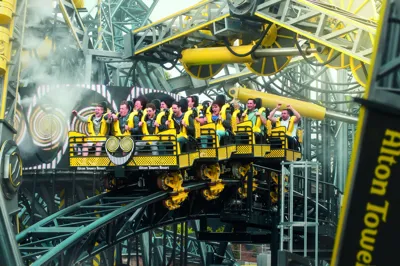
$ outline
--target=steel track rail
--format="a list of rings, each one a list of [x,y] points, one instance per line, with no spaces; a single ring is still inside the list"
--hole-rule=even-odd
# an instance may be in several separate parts
[[[104,250],[133,236],[163,225],[177,222],[181,219],[194,219],[198,214],[191,215],[184,214],[184,218],[177,218],[176,215],[168,221],[162,219],[158,222],[151,221],[148,226],[139,227],[142,223],[143,215],[149,205],[156,206],[155,204],[161,202],[169,197],[170,191],[161,191],[149,195],[137,197],[134,193],[128,194],[126,189],[119,191],[115,191],[99,195],[77,203],[48,217],[33,225],[19,234],[18,233],[17,238],[23,258],[34,260],[36,256],[41,256],[31,265],[45,265],[52,261],[60,256],[64,257],[68,262],[73,263],[84,260],[95,255]],[[194,191],[204,189],[208,187],[208,182],[204,181],[185,185],[185,191]],[[224,182],[227,186],[232,185],[239,184],[240,180],[225,180]],[[104,232],[107,239],[95,247],[95,243]],[[54,236],[60,234],[62,235],[54,241]]]

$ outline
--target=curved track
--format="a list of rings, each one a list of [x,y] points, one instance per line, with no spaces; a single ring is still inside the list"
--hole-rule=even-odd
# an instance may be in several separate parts
[[[196,197],[196,201],[192,200],[195,194],[206,188],[208,182],[200,182],[186,185],[185,189],[191,192],[189,198],[181,208],[174,211],[169,211],[160,204],[169,196],[170,192],[160,192],[152,193],[148,191],[130,187],[96,196],[80,202],[56,213],[44,219],[17,235],[17,240],[23,259],[32,265],[46,265],[53,261],[58,261],[68,265],[81,262],[127,239],[157,227],[186,220],[190,220],[205,216],[211,216],[218,217],[224,200],[228,196],[233,185],[238,185],[240,180],[225,180],[226,188],[220,198],[207,204],[202,197]]]
[[[207,189],[210,184],[210,180],[198,181],[186,181],[184,185],[185,191],[189,192],[189,197],[178,209],[171,211],[164,207],[163,202],[172,195],[171,191],[156,191],[135,186],[130,186],[83,200],[75,204],[49,216],[17,235],[17,240],[22,257],[25,263],[30,265],[46,265],[57,262],[63,265],[71,265],[75,263],[82,263],[102,252],[124,241],[156,228],[189,220],[195,220],[203,217],[212,218],[219,218],[224,222],[228,216],[236,220],[240,228],[245,218],[248,226],[263,228],[266,233],[262,243],[267,243],[268,236],[274,228],[271,218],[278,210],[271,205],[269,194],[271,190],[268,172],[261,171],[257,177],[258,187],[249,202],[249,198],[235,200],[235,194],[238,198],[238,187],[243,186],[244,180],[236,179],[224,179],[225,188],[217,200],[207,201],[202,195],[202,190]],[[315,210],[310,207],[316,204],[312,198],[307,197],[309,220],[318,219],[320,226],[331,225],[329,207],[319,204],[319,216],[315,218]],[[295,199],[294,220],[303,220],[304,198],[302,192],[295,192]],[[301,238],[304,232],[296,232]],[[239,200],[240,204],[231,204]],[[210,236],[211,240],[218,235]]]

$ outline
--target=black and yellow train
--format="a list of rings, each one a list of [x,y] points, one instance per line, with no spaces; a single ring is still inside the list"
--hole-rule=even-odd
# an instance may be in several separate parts
[[[202,192],[207,201],[217,198],[224,188],[223,181],[224,177],[245,179],[252,163],[280,169],[280,161],[296,161],[301,159],[301,153],[299,147],[302,141],[300,135],[298,146],[289,150],[285,127],[268,128],[262,140],[256,139],[257,127],[253,126],[251,120],[236,124],[232,118],[232,131],[225,137],[218,141],[216,124],[211,123],[199,127],[196,137],[188,137],[188,142],[181,147],[177,140],[176,129],[169,129],[155,135],[141,136],[127,136],[87,137],[80,133],[70,132],[69,147],[70,167],[74,167],[78,170],[99,170],[108,173],[106,188],[113,189],[122,184],[137,182],[145,182],[148,187],[154,186],[164,190],[172,189],[174,193],[172,197],[165,202],[165,206],[170,209],[177,209],[189,194],[183,190],[183,182],[187,180],[210,180],[209,188]],[[273,107],[279,102],[290,104],[305,116],[317,119],[323,119],[325,115],[325,109],[319,106],[295,100],[245,89],[233,88],[228,92],[231,96],[244,102],[249,98],[261,98],[264,106]],[[95,154],[95,149],[86,156],[83,156],[82,147],[86,142],[102,143],[100,153]],[[246,188],[238,191],[242,197],[246,197]],[[253,189],[257,186],[254,182]]]
[[[177,193],[165,202],[165,206],[171,209],[179,208],[181,202],[187,198],[188,194],[182,187],[184,180],[191,179],[210,180],[210,187],[202,192],[207,200],[216,199],[224,188],[222,177],[227,176],[231,178],[245,178],[252,162],[267,165],[274,162],[299,160],[302,154],[297,150],[287,149],[286,133],[284,127],[274,129],[266,140],[261,143],[256,143],[251,120],[236,125],[236,131],[231,133],[219,143],[216,131],[215,124],[208,124],[201,127],[201,136],[206,136],[207,144],[202,143],[201,139],[190,138],[183,148],[177,143],[176,129],[169,129],[156,135],[146,136],[127,136],[87,137],[75,132],[70,132],[69,150],[70,156],[70,166],[75,167],[79,170],[102,170],[110,173],[108,188],[116,187],[120,180],[125,180],[129,182],[135,182],[141,178],[148,184],[156,184],[161,189],[171,189]],[[89,142],[103,143],[100,155],[96,155],[94,150],[84,157],[82,151],[82,144]],[[152,144],[155,140],[157,144],[157,155],[153,155]],[[240,195],[246,198],[246,191],[239,191]],[[145,140],[147,145],[138,149]]]

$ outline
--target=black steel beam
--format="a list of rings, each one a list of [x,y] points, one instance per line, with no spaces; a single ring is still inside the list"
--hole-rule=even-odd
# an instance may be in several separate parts
[[[176,217],[170,217],[163,214],[156,220],[150,223],[149,217],[145,217],[140,221],[137,219],[128,219],[139,209],[154,204],[162,206],[159,202],[165,199],[169,196],[169,192],[159,192],[139,198],[131,194],[133,189],[126,189],[97,196],[80,202],[64,209],[59,212],[52,215],[32,226],[17,236],[17,241],[22,244],[26,244],[32,242],[32,237],[45,234],[50,236],[60,232],[76,232],[41,256],[33,265],[40,265],[45,264],[58,256],[64,252],[70,250],[71,257],[68,258],[70,262],[76,263],[91,257],[121,242],[152,229],[164,225],[194,219],[201,216],[211,214],[188,213],[184,207],[176,213]],[[85,240],[89,236],[97,233],[101,230],[99,244],[95,247],[87,248],[87,250],[81,250],[82,245],[88,246]],[[185,186],[186,191],[199,190],[207,188],[207,182],[199,182]],[[71,223],[71,217],[75,215],[78,218],[76,222]],[[73,225],[69,227],[59,227],[66,222]],[[198,205],[193,211],[202,212]],[[129,197],[123,197],[124,193],[128,193]],[[123,227],[128,230],[120,231]],[[130,198],[132,202],[125,202]],[[81,219],[89,216],[87,220]],[[80,223],[85,226],[78,225],[76,224]],[[230,184],[235,184],[235,182],[230,182]],[[207,207],[202,204],[202,208]],[[140,190],[139,193],[144,194]],[[163,206],[161,210],[165,210]]]

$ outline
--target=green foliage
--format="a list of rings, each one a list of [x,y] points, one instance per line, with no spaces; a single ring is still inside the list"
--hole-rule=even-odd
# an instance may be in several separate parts
[[[171,78],[171,74],[169,72],[165,71],[164,70],[164,74],[165,80],[169,80]]]
[[[213,232],[219,233],[224,232],[225,228],[224,224],[223,226],[218,227],[214,232],[211,227],[209,226],[207,226],[207,232]]]
[[[216,231],[218,233],[224,232],[225,228],[224,224],[223,226],[217,228]]]
[[[181,224],[177,224],[177,233],[180,234],[181,234],[182,230],[182,228]],[[189,234],[194,234],[195,232],[193,228],[192,227],[188,227],[188,234],[191,235]],[[174,227],[175,226],[170,225],[166,226],[166,228],[168,231],[173,231]],[[184,224],[183,228],[183,232],[185,232],[185,230],[186,224]]]
[[[239,260],[240,258],[240,251],[239,250],[236,250],[232,251],[233,255],[236,260]]]

